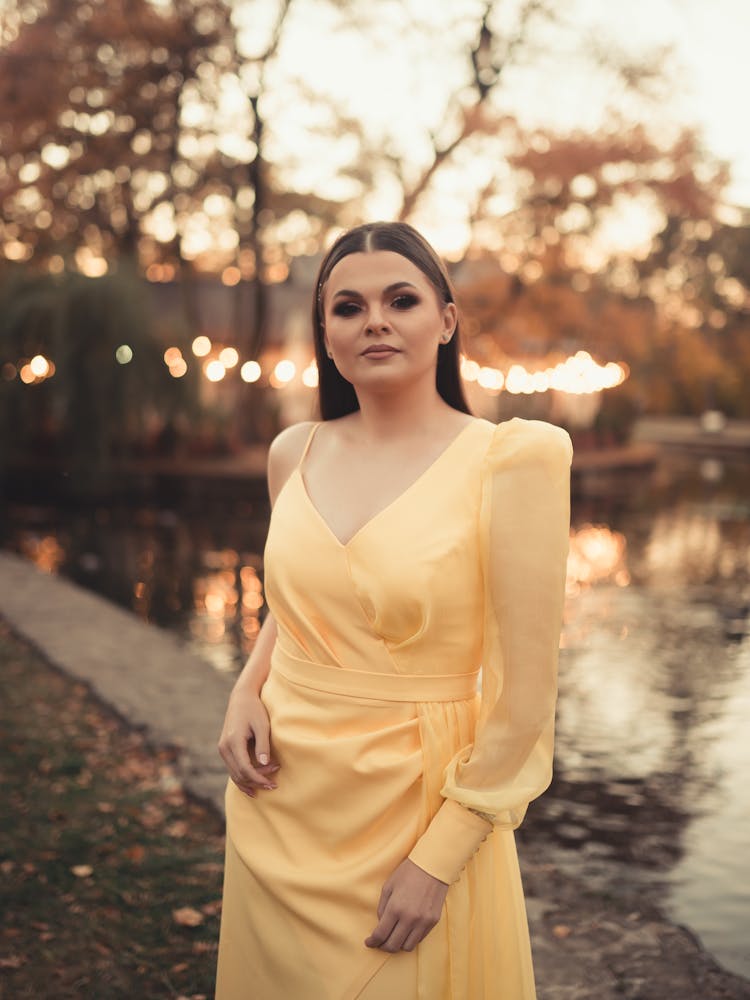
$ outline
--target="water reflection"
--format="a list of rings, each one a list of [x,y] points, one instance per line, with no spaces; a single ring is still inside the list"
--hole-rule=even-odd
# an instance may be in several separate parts
[[[732,509],[727,510],[725,505],[707,503],[702,505],[692,504],[679,509],[657,515],[654,521],[652,535],[644,553],[642,572],[652,587],[666,588],[683,585],[687,583],[702,583],[741,576],[746,584],[750,565],[748,522],[736,521]]]
[[[582,590],[595,584],[613,581],[619,586],[627,586],[631,579],[626,564],[626,552],[627,544],[624,535],[603,525],[584,524],[571,532],[566,588],[569,596],[573,596]]]
[[[699,932],[706,946],[720,955],[725,962],[750,976],[746,931],[750,925],[750,908],[748,904],[747,855],[747,834],[750,827],[750,796],[738,792],[738,787],[750,774],[750,740],[747,736],[747,721],[750,716],[750,639],[746,639],[730,653],[735,662],[731,677],[721,684],[724,696],[722,710],[704,728],[704,767],[713,775],[713,781],[700,800],[700,807],[683,836],[684,849],[682,857],[671,873],[672,891],[668,897],[669,908],[676,920],[689,924],[696,922],[696,914],[700,913]],[[706,886],[716,886],[720,890],[712,893],[710,906],[706,906]],[[739,928],[739,934],[727,934],[727,928]]]
[[[54,533],[46,534],[40,536],[30,532],[21,531],[18,536],[17,543],[17,550],[37,566],[42,571],[48,573],[57,573],[65,560],[65,552]]]
[[[260,560],[258,556],[244,564],[239,553],[232,549],[204,552],[204,563],[209,570],[213,570],[195,578],[193,584],[194,597],[193,612],[188,621],[188,628],[195,644],[203,651],[223,641],[228,633],[237,636],[243,661],[247,658],[260,628],[260,612],[264,602],[259,572]],[[214,661],[220,669],[235,670],[235,657],[227,656]]]
[[[237,671],[251,651],[260,626],[264,607],[261,554],[266,525],[242,500],[226,509],[226,504],[200,514],[148,507],[132,510],[125,507],[99,508],[89,511],[36,506],[7,508],[3,521],[5,531],[4,546],[21,553],[46,572],[58,572],[134,611],[142,620],[175,630],[221,671]]]

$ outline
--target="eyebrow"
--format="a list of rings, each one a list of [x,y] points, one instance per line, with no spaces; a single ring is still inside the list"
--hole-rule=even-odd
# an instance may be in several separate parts
[[[382,290],[384,294],[388,294],[399,289],[406,287],[417,289],[413,284],[407,281],[400,281],[391,284]],[[341,289],[335,293],[334,298],[345,297],[362,297],[359,291],[347,289]]]

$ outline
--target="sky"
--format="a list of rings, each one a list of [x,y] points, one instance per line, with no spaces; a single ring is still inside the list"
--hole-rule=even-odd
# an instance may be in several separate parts
[[[579,6],[591,17],[597,17],[615,33],[632,38],[634,44],[673,44],[678,63],[682,66],[679,90],[672,95],[670,103],[676,121],[697,122],[702,128],[708,147],[717,155],[732,162],[734,181],[728,198],[738,204],[750,206],[750,141],[747,134],[747,96],[750,92],[750,4],[745,0],[633,0],[628,4],[611,4],[603,0],[580,0]]]
[[[664,64],[672,83],[667,101],[660,96],[647,111],[631,107],[636,116],[645,112],[664,136],[681,124],[697,124],[711,152],[732,162],[734,178],[727,200],[750,206],[750,143],[743,127],[745,98],[750,91],[747,54],[750,47],[750,4],[745,0],[631,0],[625,5],[602,0],[556,0],[557,7],[570,22],[570,30],[558,29],[537,36],[537,54],[528,67],[513,67],[500,94],[501,108],[513,112],[527,127],[592,128],[606,121],[612,102],[622,101],[573,50],[590,40],[606,51],[614,46],[635,56],[671,45],[675,51]],[[439,127],[447,93],[460,87],[466,75],[465,47],[471,41],[482,5],[478,0],[402,0],[374,0],[365,30],[341,32],[336,10],[315,0],[295,0],[280,51],[278,78],[290,74],[312,82],[316,92],[328,93],[336,104],[364,122],[369,132],[410,151],[417,163],[424,123]],[[246,50],[251,51],[262,36],[260,15],[272,16],[277,5],[269,0],[235,0],[236,13],[247,12]],[[520,0],[508,0],[498,7],[511,23]],[[291,130],[296,126],[287,104],[285,112]],[[408,26],[402,11],[410,10],[414,22]],[[300,107],[298,126],[306,113]]]
[[[457,96],[469,80],[468,54],[486,3],[479,0],[292,0],[277,59],[270,67],[261,106],[266,125],[266,150],[280,186],[329,198],[342,204],[342,226],[361,220],[344,216],[349,203],[365,218],[395,218],[400,207],[402,190],[432,161],[431,133],[443,141],[456,133]],[[744,128],[746,95],[750,92],[750,0],[632,0],[618,5],[607,0],[547,0],[559,16],[556,26],[538,25],[521,63],[509,62],[492,97],[494,112],[512,117],[525,129],[546,128],[564,135],[577,129],[592,132],[611,124],[615,115],[644,124],[666,145],[685,125],[698,128],[710,153],[729,162],[734,176],[725,196],[728,202],[750,207],[750,145]],[[410,218],[447,257],[458,260],[470,242],[472,201],[494,176],[499,182],[488,211],[500,218],[517,205],[519,176],[507,167],[502,139],[464,145],[435,173],[428,193]],[[218,110],[196,100],[183,102],[183,124],[217,131],[219,148],[243,162],[253,157],[247,96],[235,75],[222,71],[216,63],[222,97]],[[661,75],[651,100],[628,98],[607,73],[594,69],[590,55],[594,49],[608,59],[618,51],[640,60],[655,52]],[[631,252],[647,244],[659,224],[658,212],[644,200],[631,199],[615,209],[606,236],[607,245]],[[264,51],[281,0],[230,0],[241,55],[249,57]],[[237,238],[221,220],[226,209],[211,195],[190,239],[211,243]],[[359,186],[346,171],[361,161],[360,146],[351,128],[341,125],[342,114],[359,124],[373,155],[375,174],[361,202]],[[498,1],[493,27],[503,39],[512,35],[523,0]],[[199,137],[187,133],[181,141],[181,153],[202,159]],[[170,207],[162,204],[152,228],[175,229]],[[168,0],[149,0],[157,6],[168,6]],[[209,217],[216,216],[216,238]]]

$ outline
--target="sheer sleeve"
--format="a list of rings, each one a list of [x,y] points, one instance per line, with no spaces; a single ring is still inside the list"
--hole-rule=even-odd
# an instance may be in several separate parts
[[[479,525],[484,591],[482,678],[481,705],[473,744],[464,747],[447,766],[441,791],[444,802],[408,857],[443,882],[455,882],[465,864],[493,828],[514,829],[521,824],[530,801],[541,794],[551,782],[558,655],[562,619],[569,538],[571,440],[564,430],[546,422],[515,418],[496,427],[483,463]]]

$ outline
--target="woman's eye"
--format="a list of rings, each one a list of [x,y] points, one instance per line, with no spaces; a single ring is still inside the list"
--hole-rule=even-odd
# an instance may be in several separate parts
[[[336,316],[348,317],[353,315],[357,312],[359,308],[355,302],[339,302],[334,306],[333,311]]]
[[[408,309],[417,304],[419,300],[414,295],[408,294],[398,295],[391,304],[396,308],[400,310]]]

